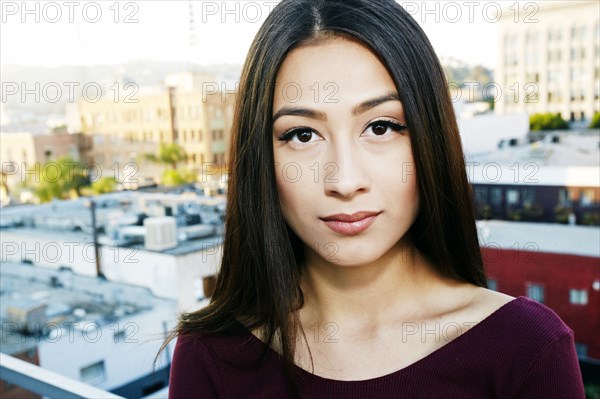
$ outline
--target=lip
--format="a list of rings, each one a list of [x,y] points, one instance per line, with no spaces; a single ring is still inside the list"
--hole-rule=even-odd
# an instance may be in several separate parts
[[[355,235],[364,231],[374,222],[376,218],[381,212],[360,211],[353,214],[337,214],[321,218],[330,229],[338,233],[346,235]]]

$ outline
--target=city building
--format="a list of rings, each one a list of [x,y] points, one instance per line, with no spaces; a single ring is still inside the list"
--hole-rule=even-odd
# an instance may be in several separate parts
[[[145,288],[80,275],[64,270],[55,270],[3,261],[0,267],[0,292],[1,352],[36,365],[66,377],[130,398],[141,398],[167,386],[173,349],[172,345],[160,357],[155,371],[152,363],[166,334],[175,324],[176,301],[157,297]],[[0,386],[0,395],[4,398],[40,397],[27,395],[22,388],[2,382]]]
[[[2,188],[0,192],[0,203],[7,204],[14,200],[11,196],[11,189],[24,182],[26,174],[30,175],[42,169],[46,163],[67,156],[86,165],[90,161],[91,143],[90,138],[81,134],[55,133],[48,133],[38,134],[27,132],[2,132],[0,136],[0,162],[2,170]]]
[[[115,100],[114,96],[106,96],[95,102],[80,100],[78,104],[81,130],[84,134],[93,137],[93,160],[106,173],[119,169],[123,175],[133,173],[137,177],[151,177],[160,182],[162,168],[145,159],[145,154],[153,153],[157,155],[160,144],[176,143],[184,147],[187,157],[184,165],[200,174],[217,170],[221,173],[226,169],[228,144],[233,115],[233,105],[235,101],[235,90],[218,81],[214,76],[188,72],[166,76],[164,87],[138,87],[134,85],[127,86],[127,93]],[[135,165],[129,172],[124,170],[128,163]]]
[[[179,311],[192,311],[204,305],[214,285],[214,276],[220,264],[222,253],[222,224],[224,219],[225,201],[224,197],[205,197],[199,188],[200,195],[196,192],[173,194],[165,193],[121,192],[74,200],[56,201],[41,205],[10,207],[3,209],[0,219],[0,231],[1,263],[7,262],[31,264],[41,269],[70,270],[76,274],[91,277],[102,275],[110,281],[130,284],[149,289],[155,296],[176,300]],[[94,229],[98,235],[94,241]]]
[[[498,62],[495,72],[495,78],[500,89],[495,107],[496,113],[559,113],[567,121],[578,122],[584,126],[588,125],[594,113],[600,112],[600,9],[597,1],[544,1],[546,2],[516,3],[504,9],[498,24],[499,30],[499,51]]]
[[[582,133],[572,132],[552,132],[541,139],[530,143],[528,139],[522,140],[504,140],[498,143],[500,148],[494,150],[471,155],[467,157],[467,173],[472,186],[477,215],[478,219],[496,219],[593,225],[600,226],[600,169],[597,164],[600,157],[600,139],[597,133],[587,131]]]
[[[593,226],[583,226],[491,220],[477,222],[478,234],[487,275],[489,288],[514,296],[527,296],[544,304],[556,312],[567,325],[574,331],[575,343],[585,381],[600,383],[600,336],[597,329],[600,323],[600,229]]]

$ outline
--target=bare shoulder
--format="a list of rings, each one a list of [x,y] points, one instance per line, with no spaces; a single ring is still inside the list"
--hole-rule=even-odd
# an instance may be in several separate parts
[[[473,287],[469,289],[472,291],[472,297],[465,309],[466,313],[470,317],[480,321],[482,320],[516,298],[512,296],[499,292],[482,287]]]
[[[476,287],[475,289],[478,301],[487,306],[491,306],[493,308],[497,306],[501,306],[517,298],[504,293],[503,293],[492,290],[482,287]]]

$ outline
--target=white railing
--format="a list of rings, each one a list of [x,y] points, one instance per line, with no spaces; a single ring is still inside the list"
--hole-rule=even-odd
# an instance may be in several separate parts
[[[19,386],[27,390],[49,398],[82,399],[94,398],[101,399],[123,399],[122,397],[87,384],[77,381],[8,355],[0,353],[0,378],[6,382]]]

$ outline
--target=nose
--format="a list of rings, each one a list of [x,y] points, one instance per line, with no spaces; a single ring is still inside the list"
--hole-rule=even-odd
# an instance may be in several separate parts
[[[354,197],[357,193],[369,191],[370,185],[370,181],[368,173],[369,162],[361,156],[360,151],[352,144],[349,144],[332,147],[333,156],[329,157],[329,161],[324,166],[324,173],[323,182],[326,195],[348,198]]]

